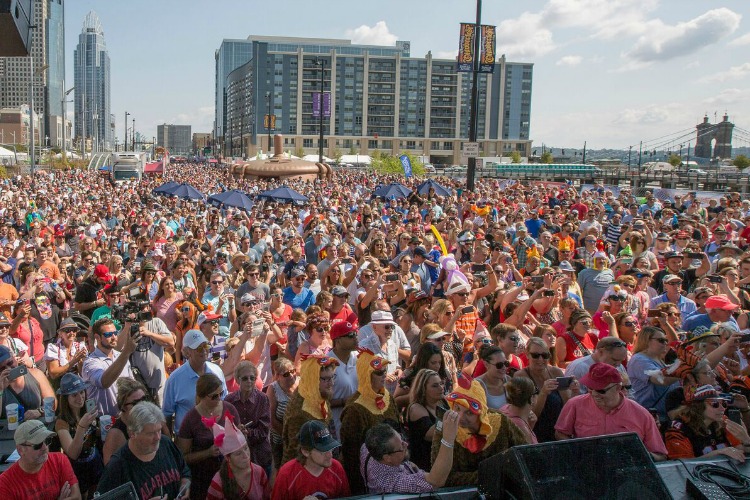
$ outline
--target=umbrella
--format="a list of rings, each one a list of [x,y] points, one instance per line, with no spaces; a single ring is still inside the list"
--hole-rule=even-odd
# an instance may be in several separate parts
[[[384,186],[382,185],[375,189],[373,194],[377,197],[381,197],[386,199],[399,198],[406,198],[413,192],[405,186],[399,183],[392,183]]]
[[[153,193],[158,194],[168,194],[170,189],[175,187],[179,185],[179,184],[173,181],[169,181],[153,189]]]
[[[186,183],[182,183],[169,189],[166,194],[177,197],[182,199],[195,200],[204,200],[205,196],[195,188],[191,185]]]
[[[265,191],[257,195],[257,199],[274,201],[284,203],[292,203],[300,205],[308,201],[308,197],[301,194],[290,188],[284,186],[271,190]]]
[[[448,189],[431,179],[428,180],[419,185],[416,189],[419,194],[429,194],[430,189],[434,189],[435,194],[438,196],[451,196],[452,192]]]
[[[209,196],[207,202],[213,206],[218,207],[222,206],[227,207],[232,207],[241,209],[245,211],[249,211],[253,207],[254,203],[250,200],[246,194],[238,190],[229,190]]]

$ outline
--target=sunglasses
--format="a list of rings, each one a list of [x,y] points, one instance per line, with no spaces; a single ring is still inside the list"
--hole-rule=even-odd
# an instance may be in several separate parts
[[[321,327],[317,327],[313,330],[319,333],[324,333],[328,330],[325,328]]]
[[[239,378],[242,381],[255,381],[257,378],[257,376],[243,376]]]
[[[114,330],[116,331],[108,332],[103,332],[102,331],[101,336],[105,338],[111,338],[112,336],[116,336],[121,332],[118,330]]]
[[[254,272],[252,273],[248,273],[248,276],[253,277],[257,277],[259,276],[259,272]]]
[[[31,448],[36,451],[38,451],[44,446],[48,447],[51,445],[52,441],[52,436],[48,436],[43,442],[36,444],[23,444],[22,446],[30,447]]]
[[[551,355],[551,354],[547,352],[542,352],[544,353],[529,353],[529,356],[533,358],[534,359],[538,359],[542,358],[546,360],[550,359]]]
[[[494,363],[492,366],[499,370],[510,368],[511,364],[509,361],[502,361],[500,362]]]
[[[622,323],[624,324],[622,325],[629,327],[634,327],[638,325],[638,322],[632,321],[627,321]]]
[[[281,375],[285,378],[288,378],[293,376],[296,375],[296,371],[295,370],[291,370],[286,372],[285,372]]]
[[[611,296],[610,295],[609,300],[617,302],[625,302],[626,299],[624,297],[616,296]]]
[[[724,400],[720,400],[716,401],[706,401],[706,404],[715,409],[717,409],[721,407],[726,409],[728,406],[727,402]]]
[[[351,332],[342,336],[345,338],[354,339],[358,337],[358,334],[355,332]]]
[[[146,401],[147,402],[151,400],[147,397],[143,397],[127,403],[126,403],[122,406],[134,406],[139,403],[142,402]]]
[[[594,392],[603,395],[610,391],[612,388],[620,386],[618,385],[620,384],[616,384],[604,389],[595,389]]]

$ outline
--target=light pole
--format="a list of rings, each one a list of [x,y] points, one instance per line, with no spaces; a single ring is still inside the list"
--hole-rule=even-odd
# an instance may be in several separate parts
[[[319,111],[319,163],[323,163],[323,126],[324,118],[323,105],[324,99],[323,95],[324,89],[324,74],[326,61],[321,58],[315,58],[314,63],[315,65],[319,65],[321,70],[320,79]]]
[[[476,9],[476,22],[474,32],[474,56],[472,64],[472,82],[471,103],[469,129],[469,142],[477,142],[478,97],[478,77],[480,46],[481,14],[482,0],[477,0]],[[467,173],[467,190],[473,192],[475,188],[476,157],[470,157],[468,160]]]
[[[127,138],[127,129],[128,131],[127,122],[128,117],[130,114],[126,110],[125,115],[125,122],[124,133],[125,135],[123,143],[123,150],[124,152],[127,148],[128,141]]]
[[[267,108],[267,121],[266,125],[268,138],[268,150],[270,153],[271,147],[271,91],[266,92]]]
[[[132,151],[135,151],[135,121],[133,117],[132,122]]]
[[[30,67],[31,71],[30,88],[30,126],[31,136],[30,140],[31,166],[31,171],[32,179],[34,179],[36,162],[35,156],[34,125],[34,90],[35,76],[38,74],[42,74],[50,66],[45,65],[33,71],[33,56],[30,55]]]
[[[63,142],[62,146],[63,160],[63,165],[67,165],[67,159],[66,136],[66,106],[67,102],[67,97],[75,88],[74,86],[68,90],[64,92],[63,98],[61,104],[62,105],[63,117],[62,121],[63,127]]]

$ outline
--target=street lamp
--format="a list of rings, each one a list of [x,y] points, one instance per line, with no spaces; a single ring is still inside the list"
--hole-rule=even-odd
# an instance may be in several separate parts
[[[130,113],[126,111],[125,114],[125,122],[124,133],[125,135],[123,143],[123,150],[124,152],[127,148],[128,141],[127,138],[127,129],[128,131],[127,122],[128,116],[130,116]]]
[[[48,69],[49,65],[45,65],[33,71],[33,56],[30,54],[30,64],[31,72],[30,87],[29,91],[30,95],[30,130],[31,134],[30,142],[31,164],[32,183],[34,179],[36,159],[35,161],[34,126],[34,77],[39,74],[41,74]]]
[[[266,94],[267,106],[267,121],[266,125],[268,138],[268,151],[271,152],[271,92],[267,90]]]
[[[64,92],[63,98],[61,103],[62,107],[63,115],[62,123],[63,127],[63,143],[62,147],[63,157],[63,165],[67,165],[66,130],[66,107],[67,101],[67,97],[75,88],[74,86],[68,90]]]
[[[323,105],[324,100],[323,96],[324,88],[324,77],[326,60],[316,57],[314,60],[314,64],[320,67],[320,84],[319,107],[319,163],[323,163],[323,114],[324,116]]]
[[[135,121],[133,117],[132,122],[132,151],[135,151]]]

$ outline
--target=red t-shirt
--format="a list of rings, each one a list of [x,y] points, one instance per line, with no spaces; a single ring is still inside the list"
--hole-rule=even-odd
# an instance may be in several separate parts
[[[568,334],[567,331],[565,334],[558,336],[558,339],[564,339],[566,343],[566,356],[564,361],[570,362],[574,360],[585,356],[587,353],[582,352],[577,343],[571,337],[572,333]],[[588,354],[592,354],[599,340],[593,333],[587,333],[583,338],[577,337],[580,342],[589,352]]]
[[[272,494],[272,500],[300,500],[309,495],[324,494],[319,498],[338,498],[350,496],[350,489],[346,474],[340,462],[333,458],[331,467],[326,469],[317,477],[313,476],[298,460],[292,459],[281,467],[277,475]]]
[[[57,500],[63,487],[66,482],[72,486],[78,484],[78,480],[74,473],[69,460],[63,453],[49,453],[48,458],[40,471],[35,474],[30,474],[22,470],[19,464],[15,463],[5,472],[0,475],[0,498],[10,499],[49,500]]]
[[[280,316],[276,316],[272,311],[272,317],[276,325],[278,325],[282,333],[281,337],[279,338],[278,343],[282,344],[286,344],[288,341],[286,333],[293,309],[289,305],[285,305],[284,310]],[[278,347],[275,343],[270,346],[270,356],[278,356]]]

